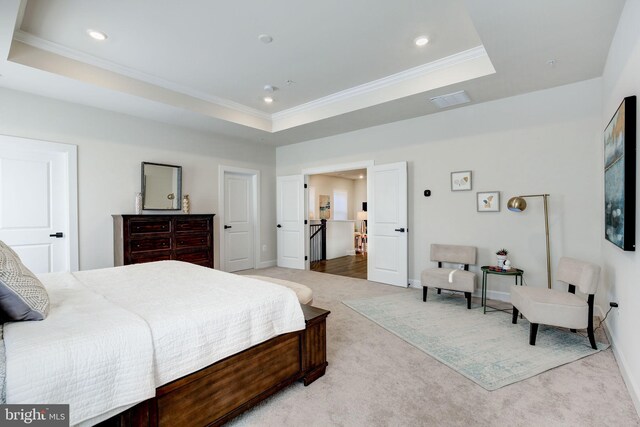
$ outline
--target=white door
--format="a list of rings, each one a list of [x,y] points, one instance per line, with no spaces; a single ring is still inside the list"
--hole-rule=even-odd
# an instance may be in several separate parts
[[[405,287],[408,287],[408,243],[407,228],[408,224],[407,211],[407,166],[406,162],[369,167],[368,172],[369,193],[368,198],[368,280]]]
[[[290,268],[301,269],[305,268],[304,193],[304,180],[302,175],[295,175],[291,176],[277,177],[277,266]]]
[[[65,145],[5,136],[0,136],[0,239],[13,248],[28,268],[37,274],[41,273],[77,270],[77,235],[73,225],[77,223],[76,212],[70,212],[77,195],[71,193],[70,179],[75,184],[75,146]]]
[[[224,271],[231,272],[254,268],[254,235],[253,176],[244,174],[225,172],[224,179],[224,222],[223,226],[224,240]]]

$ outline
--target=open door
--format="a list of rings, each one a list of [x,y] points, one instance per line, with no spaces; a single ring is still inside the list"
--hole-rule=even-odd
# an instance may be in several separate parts
[[[368,250],[369,254],[368,271],[368,280],[404,287],[408,287],[408,248],[407,187],[407,162],[395,163],[368,167],[368,181],[369,185],[368,194],[369,207],[368,218]]]
[[[304,215],[304,180],[303,175],[293,175],[277,177],[277,265],[281,267],[300,269],[305,269],[305,238]]]

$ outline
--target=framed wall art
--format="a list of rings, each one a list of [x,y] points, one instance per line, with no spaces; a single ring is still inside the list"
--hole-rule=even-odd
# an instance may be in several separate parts
[[[451,191],[468,191],[472,189],[472,171],[457,171],[455,172],[451,172]]]
[[[319,198],[319,215],[320,219],[324,219],[327,220],[331,218],[331,207],[330,196],[328,195],[320,195]]]
[[[636,96],[625,97],[604,131],[604,164],[605,192],[604,196],[605,220],[605,238],[612,243],[626,251],[635,251],[636,157]]]
[[[487,192],[477,192],[477,212],[500,212],[500,191],[489,191]]]

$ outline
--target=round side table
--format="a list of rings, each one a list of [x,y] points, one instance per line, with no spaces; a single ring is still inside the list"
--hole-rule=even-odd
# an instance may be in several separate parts
[[[509,270],[497,270],[496,267],[488,266],[481,266],[482,274],[482,299],[483,313],[487,312],[486,296],[487,288],[487,276],[491,274],[495,275],[504,276],[514,276],[515,280],[515,284],[518,285],[518,278],[520,278],[520,287],[523,283],[523,276],[524,272],[522,269],[512,268]],[[493,307],[489,307],[495,310],[492,311],[503,311],[505,310],[500,310]]]

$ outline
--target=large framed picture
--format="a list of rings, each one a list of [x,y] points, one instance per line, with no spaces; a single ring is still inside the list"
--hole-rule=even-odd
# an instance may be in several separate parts
[[[604,131],[604,135],[605,215],[605,238],[625,251],[635,251],[636,157],[636,96],[625,97]]]
[[[500,191],[489,191],[487,192],[477,192],[477,212],[500,212]]]
[[[472,189],[472,171],[457,171],[455,172],[451,172],[451,191],[467,191]]]

